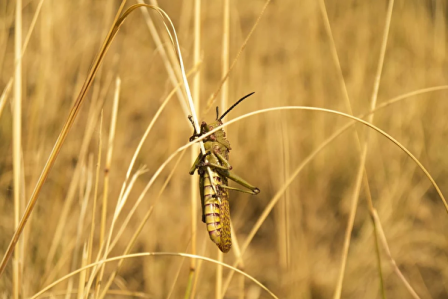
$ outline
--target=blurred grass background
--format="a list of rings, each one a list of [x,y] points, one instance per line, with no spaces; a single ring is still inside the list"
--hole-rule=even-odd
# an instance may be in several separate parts
[[[137,12],[127,19],[106,57],[87,99],[45,184],[23,237],[20,290],[24,297],[32,295],[54,280],[70,272],[73,255],[79,256],[76,268],[81,266],[82,247],[74,251],[82,200],[90,172],[94,179],[94,167],[88,168],[89,159],[97,160],[100,106],[103,110],[102,153],[104,166],[116,77],[121,79],[120,101],[110,175],[108,226],[132,155],[150,121],[173,86],[142,14]],[[340,266],[342,246],[360,157],[354,132],[364,135],[364,128],[358,124],[333,142],[301,172],[261,227],[244,255],[244,269],[282,298],[329,298],[333,294]],[[65,1],[45,0],[22,61],[22,146],[23,168],[22,204],[27,201],[52,147],[117,11],[120,1]],[[229,78],[229,105],[252,90],[257,93],[232,111],[227,120],[258,109],[287,105],[307,105],[348,112],[318,1],[284,0],[270,3]],[[405,276],[421,298],[448,298],[447,215],[434,188],[413,161],[384,137],[372,131],[366,165],[371,194],[394,258]],[[316,112],[285,111],[256,115],[226,128],[232,147],[230,162],[237,173],[262,190],[257,197],[232,192],[230,202],[235,238],[242,244],[264,208],[296,167],[333,132],[347,122],[345,118]],[[379,104],[399,95],[419,89],[446,84],[448,78],[446,48],[448,4],[441,0],[412,1],[396,0],[394,6],[378,98]],[[388,1],[346,1],[324,1],[354,116],[368,111],[378,63]],[[445,194],[448,189],[446,143],[448,134],[446,91],[436,91],[409,98],[376,113],[374,123],[400,141],[425,165]],[[189,155],[184,155],[131,252],[188,252],[191,244]],[[189,261],[174,257],[147,257],[125,260],[111,289],[135,292],[150,298],[166,298],[174,283],[172,298],[182,298],[188,281]],[[381,298],[373,230],[363,187],[356,215],[341,298]],[[149,171],[139,177],[119,219],[120,225],[155,171],[170,154],[188,141],[193,131],[178,100],[173,98],[162,113],[137,159],[136,166],[146,165]],[[200,120],[214,120],[214,109],[204,112],[207,100],[218,87],[221,77],[222,1],[203,1],[201,21]],[[5,252],[14,231],[14,222],[11,93],[0,116],[0,255]],[[4,90],[14,72],[15,0],[0,2],[0,93]],[[194,0],[159,2],[172,19],[177,31],[187,71],[193,68]],[[230,1],[230,62],[234,58],[266,2],[258,1]],[[150,189],[110,256],[121,255],[145,214],[154,203],[164,181],[173,167],[172,162]],[[381,249],[385,290],[388,298],[411,298],[388,261],[385,252]],[[213,298],[215,290],[215,264],[202,262],[195,298]],[[198,254],[216,259],[217,251],[198,216],[197,241]],[[40,0],[23,1],[23,37],[27,33]],[[12,296],[12,265],[11,261],[0,279],[0,294],[6,298]],[[80,178],[68,216],[61,221],[61,212],[75,174]],[[268,298],[266,293],[246,279],[245,298]],[[92,214],[92,191],[81,237],[82,244],[88,239]],[[240,298],[239,274],[235,275],[224,298]],[[93,254],[98,253],[101,200],[97,208]],[[63,223],[63,234],[51,260],[48,255],[58,227]],[[232,251],[224,256],[224,263],[233,264],[235,255]],[[63,293],[67,288],[66,280],[52,291]],[[99,195],[102,199],[104,170],[100,172]],[[152,11],[151,16],[162,33],[163,25]],[[81,145],[86,135],[88,148],[80,157]],[[106,267],[106,278],[115,268],[113,262]]]

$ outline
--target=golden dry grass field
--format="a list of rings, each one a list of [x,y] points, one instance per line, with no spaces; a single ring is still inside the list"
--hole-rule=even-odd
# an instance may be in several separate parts
[[[1,0],[0,7],[0,255],[4,269],[0,277],[0,298],[131,298],[272,298],[262,285],[281,298],[448,298],[448,215],[442,197],[448,193],[448,117],[447,1],[439,0],[356,1],[348,0],[163,1],[157,3],[173,21],[199,120],[214,121],[216,105],[223,111],[250,91],[256,93],[232,110],[223,123],[256,110],[285,106],[296,107],[260,113],[237,121],[225,128],[232,147],[230,161],[234,171],[261,190],[258,196],[230,191],[233,244],[231,251],[222,255],[210,239],[202,219],[197,175],[188,175],[192,160],[200,152],[197,145],[170,156],[188,142],[193,130],[187,118],[190,110],[177,58],[159,13],[141,7],[129,14],[109,48],[90,87],[43,186],[37,182],[78,97],[123,1],[116,0],[76,1],[61,0]],[[58,281],[62,277],[98,260],[136,253],[159,253],[115,260]],[[28,220],[9,262],[4,258],[22,215]],[[191,253],[237,267],[257,282],[213,261],[181,256],[177,253]],[[348,115],[361,116],[370,127],[360,121],[341,131],[351,120]],[[134,154],[152,120],[153,125],[133,163]],[[227,83],[219,90],[222,79],[231,66]],[[121,12],[141,1],[126,1]],[[29,201],[35,203],[30,214],[24,212]],[[35,186],[41,186],[37,197],[32,196]],[[304,110],[303,106],[329,109]],[[377,128],[395,138],[396,144]]]

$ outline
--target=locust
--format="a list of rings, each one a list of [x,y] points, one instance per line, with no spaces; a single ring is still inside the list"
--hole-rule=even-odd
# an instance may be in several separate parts
[[[229,162],[229,153],[231,149],[230,144],[223,129],[220,129],[203,139],[205,151],[205,155],[200,152],[188,174],[193,175],[198,169],[200,194],[202,210],[202,220],[206,225],[210,238],[222,252],[227,253],[231,248],[232,243],[231,236],[230,219],[229,190],[238,191],[255,195],[261,191],[237,175],[232,171],[232,167]],[[200,132],[197,133],[192,117],[188,117],[193,126],[194,131],[190,139],[190,142],[201,136],[222,125],[222,120],[235,106],[254,93],[250,93],[239,100],[233,105],[223,114],[219,118],[219,110],[216,106],[216,120],[208,124],[203,121],[200,126]],[[228,180],[231,180],[248,189],[240,189],[228,186]],[[208,166],[211,171],[207,171]]]

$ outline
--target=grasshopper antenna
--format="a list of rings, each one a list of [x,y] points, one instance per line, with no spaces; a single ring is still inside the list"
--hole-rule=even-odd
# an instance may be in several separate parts
[[[217,119],[221,121],[231,110],[244,100],[256,92],[253,92],[245,96],[239,100],[234,104],[219,118]]]
[[[219,108],[220,107],[216,106],[216,119],[219,120]]]

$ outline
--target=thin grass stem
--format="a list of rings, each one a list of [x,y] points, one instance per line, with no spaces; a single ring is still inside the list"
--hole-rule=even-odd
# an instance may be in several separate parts
[[[21,191],[21,170],[22,160],[21,162],[22,138],[22,62],[21,58],[22,48],[22,0],[17,0],[16,4],[14,44],[14,53],[16,68],[14,75],[14,83],[13,122],[13,169],[14,203],[14,228],[17,230],[19,226],[21,210],[22,210],[20,203]],[[18,299],[20,295],[21,282],[20,271],[23,256],[21,254],[21,247],[22,243],[19,243],[18,249],[14,251],[13,274],[13,298]]]
[[[196,176],[190,176],[190,206],[191,228],[191,254],[195,255],[197,252],[197,210],[198,188],[198,181]],[[194,64],[198,64],[201,59],[201,0],[194,0],[194,43],[193,54]],[[196,111],[200,111],[200,93],[201,81],[200,70],[193,76],[193,95],[194,107]],[[196,259],[190,259],[190,265],[189,276],[184,298],[188,299],[190,298],[196,269]],[[198,154],[198,145],[191,147],[190,164],[194,163]]]

